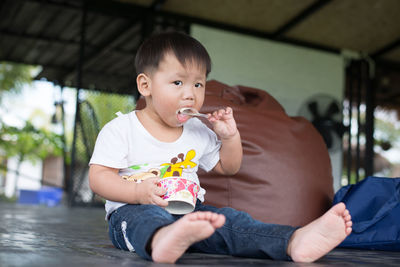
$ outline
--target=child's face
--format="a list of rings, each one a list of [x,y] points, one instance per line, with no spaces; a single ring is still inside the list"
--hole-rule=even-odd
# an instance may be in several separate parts
[[[206,74],[206,70],[197,64],[188,62],[185,67],[179,62],[173,54],[167,53],[164,58],[160,63],[158,68],[150,77],[150,92],[151,110],[165,123],[170,126],[175,127],[182,125],[188,118],[178,118],[176,111],[183,107],[192,107],[200,110],[203,104],[205,92]]]

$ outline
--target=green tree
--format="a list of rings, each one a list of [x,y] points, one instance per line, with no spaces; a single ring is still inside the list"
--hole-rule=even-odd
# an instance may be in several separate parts
[[[28,160],[32,162],[45,158],[49,155],[53,155],[57,156],[62,155],[63,141],[61,135],[56,134],[44,129],[37,129],[27,120],[24,127],[20,128],[6,125],[0,121],[0,150],[4,152],[8,158],[16,156],[18,160],[16,171],[16,176],[18,180],[21,163],[25,160]],[[14,185],[16,190],[17,181]]]
[[[1,101],[2,94],[7,91],[8,92],[13,92],[17,93],[20,92],[24,85],[31,84],[33,79],[33,74],[37,68],[33,66],[28,65],[11,63],[5,62],[0,62],[0,99]]]

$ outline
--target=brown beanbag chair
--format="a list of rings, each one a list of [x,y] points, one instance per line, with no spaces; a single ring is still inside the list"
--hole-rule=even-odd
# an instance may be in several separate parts
[[[279,103],[265,91],[257,89],[241,86],[232,87],[216,81],[208,81],[206,87],[206,96],[202,112],[211,112],[221,107],[229,106],[233,108],[235,119],[241,135],[244,155],[241,168],[235,176],[223,176],[212,172],[206,173],[200,170],[199,177],[202,187],[206,189],[205,204],[221,207],[230,207],[247,212],[255,218],[263,222],[283,224],[295,226],[302,226],[322,215],[331,205],[333,197],[333,181],[329,156],[327,149],[321,137],[315,128],[306,119],[299,117],[289,117]],[[137,104],[137,109],[142,109],[146,104],[142,97]],[[203,121],[211,127],[207,120]]]
[[[207,173],[203,172],[199,173],[201,185],[206,189],[205,203],[219,207],[227,206],[247,212],[255,218],[264,222],[300,226],[304,225],[320,216],[331,206],[333,195],[333,180],[329,155],[322,138],[312,124],[302,117],[289,117],[279,103],[265,91],[242,86],[231,87],[216,81],[208,81],[206,88],[206,96],[202,112],[211,112],[220,107],[229,106],[233,108],[235,118],[241,135],[244,155],[241,168],[237,174],[231,177],[222,176],[212,172]]]

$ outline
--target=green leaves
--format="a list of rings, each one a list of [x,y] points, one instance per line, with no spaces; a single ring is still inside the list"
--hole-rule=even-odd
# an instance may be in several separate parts
[[[55,156],[62,155],[62,151],[63,145],[62,136],[43,129],[36,129],[31,123],[27,121],[24,127],[20,128],[12,126],[8,126],[1,122],[0,123],[0,149],[4,151],[7,157],[18,156],[21,161],[25,159],[34,162],[37,160],[46,158],[50,154]]]
[[[24,85],[30,84],[32,81],[34,73],[38,68],[33,66],[28,65],[11,63],[5,62],[0,62],[0,99],[1,101],[1,96],[3,92],[7,91],[14,92],[20,92]]]

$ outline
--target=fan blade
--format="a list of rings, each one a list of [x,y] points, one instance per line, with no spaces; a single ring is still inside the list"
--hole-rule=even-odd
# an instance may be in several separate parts
[[[324,128],[320,132],[323,138],[328,149],[332,148],[333,144],[333,138],[330,131],[329,130]]]
[[[318,106],[316,101],[311,101],[313,102],[308,103],[308,108],[310,112],[313,116],[313,120],[316,119],[320,118],[318,110]]]
[[[331,102],[328,108],[325,113],[325,117],[327,118],[331,118],[332,116],[340,111],[338,104],[335,102]]]
[[[348,131],[348,127],[347,127],[340,122],[335,122],[334,125],[334,130],[339,137],[342,138],[344,133],[347,131]]]
[[[331,127],[326,127],[325,122],[327,121],[318,120],[320,121],[315,121],[313,124],[322,137],[328,149],[329,149],[332,147],[333,143],[333,138],[331,135]]]

